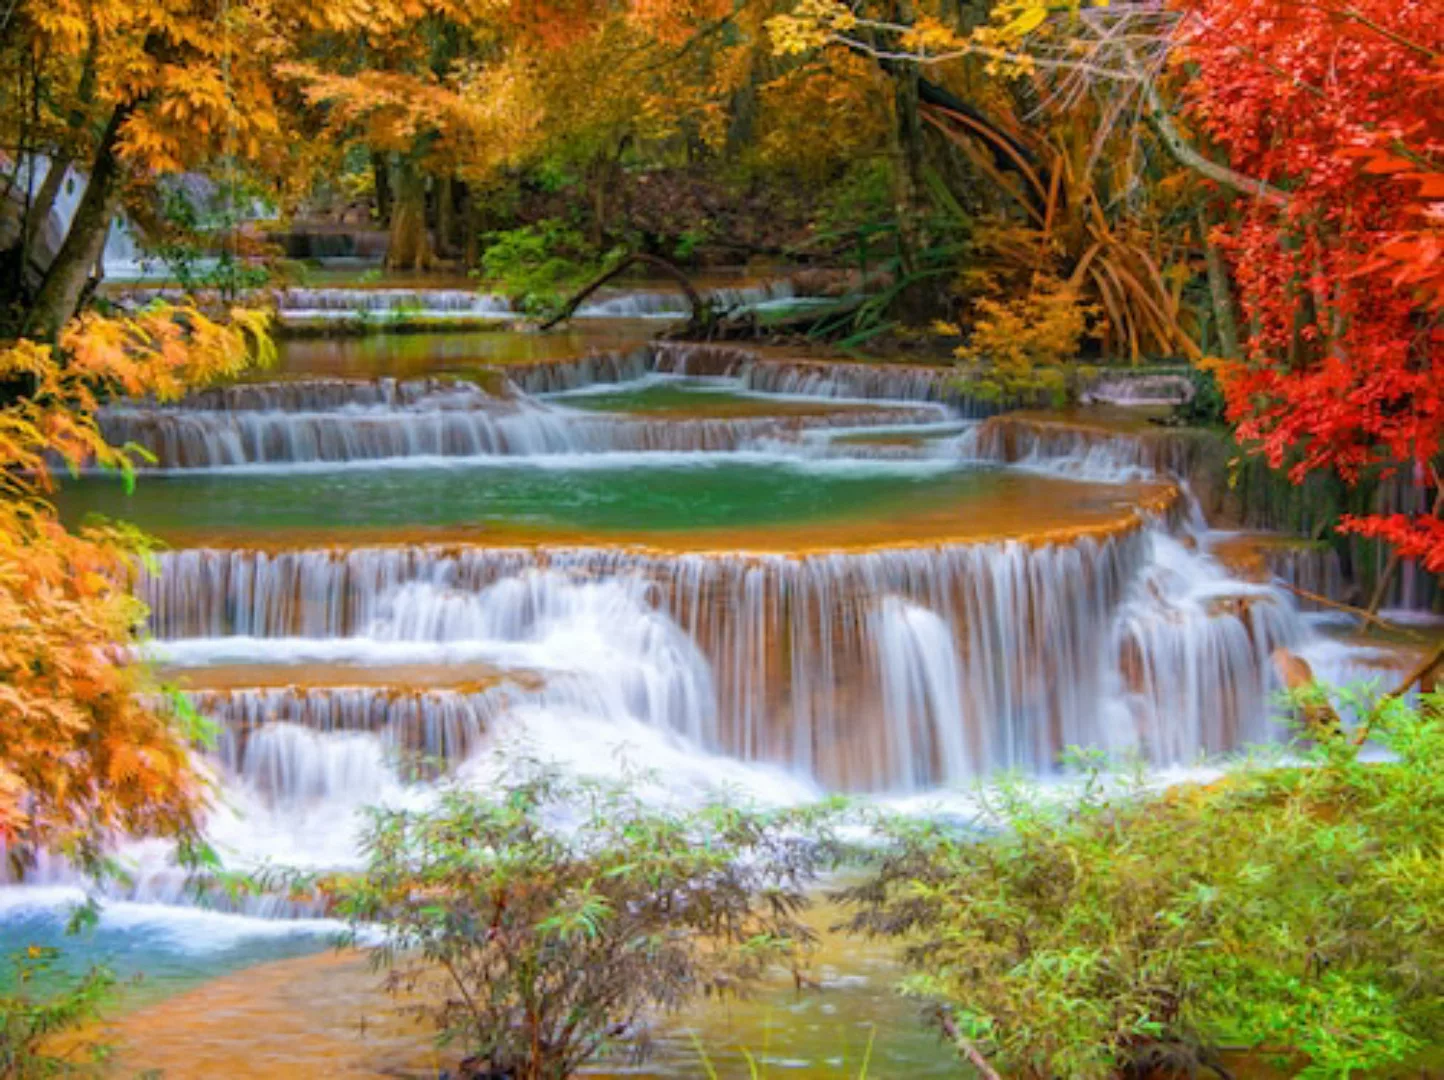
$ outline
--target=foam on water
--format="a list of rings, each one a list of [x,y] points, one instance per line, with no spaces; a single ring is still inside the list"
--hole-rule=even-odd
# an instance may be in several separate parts
[[[531,458],[542,464],[622,453],[736,453],[791,441],[814,430],[858,430],[910,421],[926,424],[947,421],[948,409],[942,405],[839,398],[829,408],[809,413],[728,417],[689,416],[673,417],[602,413],[567,408],[567,399],[596,392],[596,385],[551,395],[547,402],[528,397],[518,389],[496,398],[470,383],[432,380],[352,382],[333,379],[256,385],[201,392],[177,405],[126,403],[101,410],[100,429],[112,444],[142,446],[155,460],[156,471],[261,470],[285,471],[350,466],[427,467],[439,462]],[[713,385],[694,390],[703,401],[710,388],[753,400],[808,401],[794,396],[768,396],[749,391],[737,380],[710,380]],[[674,376],[650,376],[628,390],[677,381]]]
[[[491,791],[523,755],[599,776],[652,771],[668,801],[697,803],[721,787],[766,806],[805,803],[842,788],[911,812],[965,811],[970,787],[1001,768],[1059,779],[1058,757],[1071,744],[1142,755],[1162,780],[1192,778],[1199,759],[1274,739],[1271,653],[1280,646],[1302,652],[1325,677],[1347,676],[1378,660],[1320,637],[1282,589],[1236,581],[1208,552],[1210,537],[1196,518],[1180,523],[1153,519],[1107,535],[1044,542],[996,541],[796,555],[650,553],[617,548],[389,547],[284,551],[198,549],[163,553],[140,592],[153,611],[151,654],[176,668],[290,664],[298,685],[193,692],[194,701],[223,731],[209,762],[223,782],[207,831],[229,866],[354,867],[364,806],[427,806],[439,792],[436,763],[418,768],[414,755],[443,760],[453,782]],[[667,345],[640,357],[596,357],[519,369],[502,397],[459,384],[323,381],[214,391],[179,408],[119,406],[105,420],[116,437],[149,438],[165,463],[195,471],[287,473],[362,468],[701,469],[733,463],[801,472],[915,477],[954,470],[965,460],[1114,483],[1181,473],[1179,461],[1121,438],[957,425],[990,409],[967,402],[944,369],[760,361],[738,350]],[[637,391],[681,377],[707,380],[699,390],[881,407],[852,426],[783,431],[747,417],[714,429],[571,409],[566,402],[638,377]],[[306,668],[477,665],[499,672],[485,687],[306,686]],[[166,844],[130,845],[131,883],[116,890],[122,920],[190,902]],[[409,311],[403,293],[295,293],[283,302],[289,312]],[[272,896],[243,901],[245,915],[299,918],[317,913]],[[486,309],[494,300],[458,290],[425,304],[464,315]],[[68,893],[0,889],[0,903],[45,905]],[[848,443],[856,435],[934,437],[906,448]],[[672,302],[626,297],[628,314],[668,314]],[[64,868],[43,867],[40,884],[69,883]],[[738,294],[736,304],[791,300],[788,296]],[[210,924],[188,912],[175,918],[179,929]],[[590,314],[617,314],[615,301],[602,300]]]

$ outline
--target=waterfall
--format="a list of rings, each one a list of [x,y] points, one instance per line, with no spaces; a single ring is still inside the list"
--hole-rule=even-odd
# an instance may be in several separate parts
[[[466,382],[327,379],[237,386],[199,392],[174,405],[127,403],[101,409],[98,419],[104,435],[111,444],[143,447],[161,469],[186,469],[366,462],[394,459],[503,457],[610,452],[727,452],[796,440],[801,433],[904,423],[934,423],[947,415],[940,405],[874,404],[802,414],[724,418],[650,419],[644,416],[590,413],[530,399],[516,391],[497,398]]]
[[[273,301],[283,321],[297,322],[418,317],[433,320],[460,319],[508,319],[520,314],[505,295],[458,288],[318,287],[293,286],[250,293],[246,299]],[[575,312],[574,319],[681,319],[691,314],[687,298],[679,291],[642,289],[615,292],[586,302]],[[705,289],[700,295],[716,309],[733,312],[758,311],[819,301],[797,297],[790,282],[781,280],[754,285]],[[183,291],[164,287],[127,288],[120,296],[126,304],[138,306],[158,300],[183,299]],[[126,268],[139,265],[132,241],[124,253]],[[113,236],[118,256],[124,243]],[[122,276],[137,276],[133,269]]]
[[[222,727],[216,754],[229,774],[245,778],[327,775],[330,767],[323,762],[330,742],[324,736],[343,734],[359,737],[355,742],[377,748],[371,758],[379,769],[403,755],[442,762],[460,762],[476,750],[508,704],[511,688],[502,686],[475,693],[446,690],[401,690],[391,687],[340,687],[267,688],[196,692],[189,695],[195,708]],[[264,786],[280,799],[303,798],[309,787],[273,782]],[[307,732],[307,741],[297,747],[298,732]],[[286,728],[286,734],[276,735],[272,728]],[[289,766],[277,766],[282,760],[294,763]],[[305,763],[298,767],[293,764],[302,757]]]
[[[684,318],[692,314],[686,295],[679,291],[626,290],[607,296],[599,296],[583,304],[575,314],[580,318]],[[752,285],[701,289],[702,298],[717,310],[735,313],[750,311],[763,311],[816,300],[800,300],[791,282],[785,279]]]
[[[506,375],[510,382],[522,391],[529,394],[555,393],[594,385],[622,383],[642,378],[653,370],[652,354],[645,350],[625,353],[590,353],[573,359],[537,362],[511,366],[506,369]]]
[[[1330,548],[1315,544],[1294,543],[1285,545],[1265,544],[1262,553],[1265,567],[1272,576],[1287,585],[1330,601],[1347,603],[1354,599],[1352,585],[1348,580],[1339,554]],[[1303,610],[1326,610],[1325,605],[1297,594],[1296,601]]]
[[[417,316],[429,318],[505,318],[514,314],[510,302],[502,296],[461,289],[339,288],[310,288],[292,287],[274,292],[278,312],[284,320],[303,321],[319,321],[327,319],[354,319],[361,316]]]
[[[950,368],[926,365],[843,363],[832,361],[780,360],[766,359],[741,349],[683,343],[664,343],[656,347],[653,366],[656,370],[696,375],[723,375],[740,377],[748,389],[764,393],[829,398],[931,402],[943,403],[969,419],[989,416],[999,411],[999,405],[970,394],[958,374]]]
[[[1118,482],[1162,476],[1185,480],[1193,474],[1204,448],[1204,437],[1195,432],[1154,431],[1125,433],[1070,423],[1006,416],[995,417],[968,430],[956,440],[956,451],[966,459],[1045,469],[1062,475],[1106,479]]]
[[[535,755],[584,773],[619,774],[619,759],[656,772],[672,798],[694,800],[721,783],[764,802],[804,802],[832,789],[899,797],[960,787],[1004,768],[1051,775],[1069,746],[1133,752],[1162,768],[1271,739],[1272,651],[1300,650],[1325,678],[1361,671],[1359,652],[1318,639],[1281,588],[1234,580],[1208,550],[1210,537],[1158,478],[1187,479],[1202,453],[1196,440],[1170,431],[1141,435],[995,415],[999,404],[971,397],[950,368],[910,364],[867,365],[778,358],[726,346],[665,344],[644,350],[504,366],[480,380],[303,378],[202,390],[177,403],[113,402],[99,417],[107,438],[146,447],[162,469],[396,469],[441,458],[489,458],[488,468],[575,468],[583,454],[685,452],[692,468],[712,454],[764,452],[772,459],[911,456],[948,471],[969,459],[1099,481],[1151,481],[1147,494],[1120,485],[1115,525],[1070,534],[1052,515],[1033,537],[955,542],[906,541],[870,549],[844,539],[837,550],[670,552],[621,545],[527,546],[415,543],[277,549],[212,547],[161,552],[138,577],[137,592],[150,611],[146,646],[220,730],[203,758],[222,780],[208,832],[230,866],[278,863],[323,869],[354,865],[363,807],[429,805],[440,774],[481,789],[505,780],[507,754]],[[286,313],[409,313],[417,306],[461,316],[499,309],[501,301],[462,290],[287,290],[277,298]],[[164,845],[139,845],[133,879],[117,895],[177,903],[184,887]],[[727,411],[664,405],[649,415],[642,392],[685,376],[729,392]],[[586,409],[587,389],[642,380],[634,413]],[[1333,587],[1330,564],[1273,566],[1276,576]],[[241,909],[267,915],[315,913],[280,896],[243,899]],[[630,298],[631,314],[660,314],[671,301]],[[735,400],[748,395],[786,400],[772,411]]]
[[[938,614],[895,597],[887,597],[880,603],[873,635],[877,648],[886,723],[893,754],[910,787],[921,789],[937,785],[940,777],[970,775],[976,771],[971,762],[988,760],[991,755],[985,731],[964,725],[963,680],[958,661],[958,645],[951,627]],[[983,744],[969,748],[969,734]]]
[[[1139,748],[1160,765],[1268,737],[1266,691],[1272,649],[1299,641],[1305,631],[1278,595],[1229,582],[1216,563],[1183,550],[1155,528],[1135,528],[1112,537],[1038,546],[1015,542],[808,555],[653,554],[604,548],[524,549],[409,547],[269,552],[215,549],[164,553],[140,592],[151,607],[158,656],[181,667],[222,663],[489,663],[582,680],[597,716],[623,715],[685,737],[718,754],[781,766],[831,787],[903,791],[962,781],[1002,767],[1048,772],[1068,744]]]

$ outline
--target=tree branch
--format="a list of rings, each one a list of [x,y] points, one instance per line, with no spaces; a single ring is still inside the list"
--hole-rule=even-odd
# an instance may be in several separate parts
[[[587,298],[635,264],[642,264],[658,269],[677,282],[686,296],[690,307],[692,320],[696,320],[704,306],[703,300],[690,280],[680,269],[670,262],[657,256],[641,253],[632,253],[615,266],[586,285],[572,297],[559,313],[542,324],[538,329],[546,331],[571,318]]]
[[[1149,115],[1165,145],[1177,160],[1212,180],[1246,194],[1252,195],[1281,209],[1289,206],[1290,198],[1286,192],[1262,180],[1249,177],[1226,166],[1208,159],[1188,142],[1174,124],[1170,114],[1155,84],[1150,81],[1143,81],[1142,90]]]
[[[964,1055],[985,1080],[1001,1080],[1000,1076],[973,1042],[959,1031],[949,1012],[942,1007],[937,1010],[938,1021],[945,1034]]]

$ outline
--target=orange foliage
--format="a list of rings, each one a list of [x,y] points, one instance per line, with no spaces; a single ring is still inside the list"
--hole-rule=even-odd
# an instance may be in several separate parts
[[[93,865],[110,841],[121,835],[192,835],[206,792],[191,763],[186,733],[174,714],[143,695],[154,688],[132,652],[145,612],[129,589],[144,542],[132,531],[107,525],[67,531],[47,501],[57,462],[72,470],[94,465],[130,472],[128,453],[106,445],[95,423],[95,410],[108,396],[145,394],[172,401],[189,386],[240,370],[259,349],[269,349],[262,316],[240,312],[231,325],[218,325],[192,309],[151,311],[133,319],[82,318],[65,330],[58,347],[23,340],[0,349],[0,384],[10,392],[0,410],[0,711],[0,842],[20,867],[41,851],[55,851],[80,864]]]

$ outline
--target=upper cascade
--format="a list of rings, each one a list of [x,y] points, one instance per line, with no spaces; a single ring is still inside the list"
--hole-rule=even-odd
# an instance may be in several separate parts
[[[392,317],[508,319],[521,315],[506,295],[463,288],[355,287],[331,286],[289,286],[252,294],[247,298],[273,302],[282,321],[321,321]],[[686,296],[678,290],[645,286],[633,289],[611,289],[582,304],[572,317],[587,319],[683,319],[692,313]],[[781,279],[734,286],[717,286],[699,290],[701,297],[716,310],[738,312],[818,301],[799,296],[790,280]],[[119,289],[115,295],[121,303],[137,307],[158,300],[173,302],[221,300],[220,296],[165,286],[132,286]]]
[[[100,410],[99,423],[110,443],[143,447],[158,468],[182,469],[367,462],[404,458],[470,458],[641,451],[732,451],[794,439],[803,431],[935,422],[948,417],[942,406],[883,402],[867,407],[780,411],[775,416],[759,405],[758,415],[650,417],[645,415],[593,413],[531,398],[510,387],[497,397],[466,381],[307,379],[227,387],[199,392],[174,405],[123,403]]]

